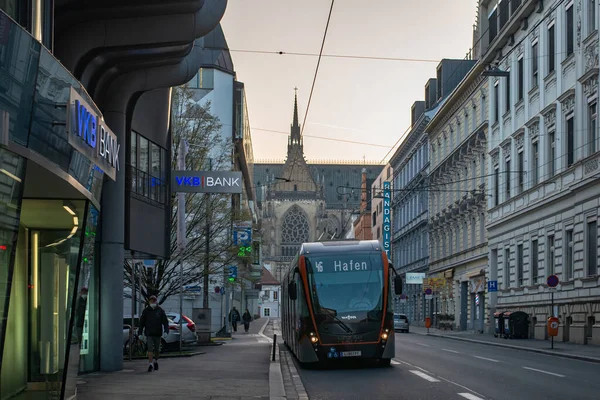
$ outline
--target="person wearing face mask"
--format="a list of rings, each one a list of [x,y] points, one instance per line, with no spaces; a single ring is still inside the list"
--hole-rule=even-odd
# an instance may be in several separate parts
[[[163,309],[159,305],[158,307],[157,297],[153,295],[149,299],[149,305],[143,310],[139,324],[139,334],[140,336],[144,335],[145,330],[146,342],[148,349],[148,359],[149,363],[148,372],[152,372],[154,370],[159,370],[158,361],[161,339],[163,332],[168,333],[169,329],[168,319]]]
[[[88,289],[85,287],[81,289],[80,294],[77,300],[76,306],[75,319],[75,331],[73,334],[72,344],[76,344],[81,341],[82,335],[85,319],[85,314],[87,305]]]

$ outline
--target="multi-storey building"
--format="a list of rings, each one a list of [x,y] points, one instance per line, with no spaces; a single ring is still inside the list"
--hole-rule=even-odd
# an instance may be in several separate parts
[[[393,212],[392,235],[392,254],[394,264],[398,272],[406,277],[406,273],[426,273],[428,268],[428,247],[429,243],[427,222],[428,208],[427,171],[429,164],[429,145],[424,129],[435,111],[426,109],[431,107],[435,101],[418,101],[413,104],[411,111],[411,127],[407,135],[390,160],[390,164],[393,169],[393,187],[392,208]],[[423,321],[424,313],[423,289],[421,283],[412,283],[404,279],[403,297],[395,301],[395,310],[408,316],[410,321]],[[435,86],[435,79],[429,81],[428,89],[432,90]]]
[[[372,233],[373,221],[371,215],[372,204],[370,198],[369,189],[372,185],[372,181],[368,182],[367,177],[367,169],[363,167],[361,175],[361,202],[358,217],[353,221],[354,234],[354,238],[358,240],[370,240],[373,238]]]
[[[433,301],[429,314],[438,316],[438,320],[453,321],[457,328],[463,330],[468,329],[483,330],[485,315],[485,273],[487,265],[487,245],[485,231],[486,193],[485,189],[487,120],[487,80],[482,77],[480,64],[474,66],[474,62],[465,60],[460,64],[451,66],[461,73],[458,79],[462,80],[447,98],[426,127],[430,145],[429,198],[430,245],[429,252],[429,278],[435,278]]]
[[[600,203],[598,122],[598,7],[596,1],[541,1],[481,2],[482,14],[491,16],[482,22],[489,27],[482,54],[486,61],[494,59],[505,76],[488,77],[490,105],[489,169],[488,228],[490,269],[489,280],[496,281],[499,290],[492,308],[498,311],[522,310],[530,316],[530,336],[542,339],[546,337],[546,320],[554,312],[560,319],[559,340],[581,343],[600,343],[600,287],[598,277],[598,211]],[[545,282],[547,277],[555,273],[561,281],[554,297],[556,306],[551,310],[551,294]]]

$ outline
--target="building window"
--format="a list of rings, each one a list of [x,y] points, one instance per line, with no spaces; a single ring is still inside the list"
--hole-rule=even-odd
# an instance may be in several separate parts
[[[278,300],[278,291],[274,290],[273,293],[273,299],[274,301]]]
[[[533,89],[534,88],[537,87],[539,83],[538,78],[538,69],[539,71],[538,63],[539,59],[538,48],[538,43],[537,41],[532,44],[531,52],[532,52],[531,56],[532,60],[532,81],[531,85]]]
[[[532,177],[531,182],[532,186],[533,186],[537,185],[538,181],[539,157],[538,142],[537,141],[533,143],[532,144]]]
[[[524,60],[522,56],[518,61],[518,97],[517,101],[519,101],[523,100],[524,96]]]
[[[503,288],[505,290],[509,288],[510,288],[510,248],[508,247],[504,249],[503,268],[503,279],[504,277]]]
[[[483,244],[485,241],[485,213],[481,213],[480,216],[480,230],[479,234],[480,234],[479,240],[480,244]]]
[[[510,70],[508,67],[507,72],[509,74],[506,78],[505,87],[505,97],[506,95],[505,102],[505,111],[507,114],[510,110],[511,102],[511,92],[510,88],[511,84],[510,75]]]
[[[523,246],[524,245],[521,244],[517,245],[516,264],[516,272],[517,276],[516,278],[517,282],[517,286],[522,286],[523,284]]]
[[[596,29],[596,17],[595,13],[596,7],[596,0],[588,0],[588,35],[595,31]]]
[[[574,121],[574,116],[569,116],[566,122],[567,126],[566,128],[567,140],[567,167],[570,167],[575,161],[575,144]]]
[[[499,204],[499,195],[500,177],[499,173],[500,173],[498,164],[497,166],[496,164],[494,167],[494,189],[493,202],[494,206],[498,206]]]
[[[548,28],[548,74],[549,74],[555,71],[555,54],[556,50],[555,45],[555,26],[554,24]]]
[[[555,256],[555,242],[554,235],[547,235],[546,258],[547,258],[546,265],[546,275],[550,276],[554,274]]]
[[[494,111],[493,109],[494,115],[494,122],[498,122],[499,120],[499,84],[497,80],[496,82],[493,89],[494,93]]]
[[[132,130],[128,166],[128,171],[129,187],[130,191],[162,204],[166,204],[166,186],[167,164],[169,160],[167,158],[166,150]]]
[[[556,136],[554,131],[550,132],[549,133],[548,143],[549,149],[549,159],[548,163],[549,167],[549,176],[552,177],[556,174],[556,143],[555,136]]]
[[[270,317],[270,308],[264,308],[263,311],[263,315],[266,317]]]
[[[472,247],[475,247],[476,245],[476,219],[474,218],[472,218],[471,223],[471,243]]]
[[[510,163],[510,158],[505,159],[505,201],[509,200],[511,196],[511,190],[510,185],[511,187],[510,174],[510,167],[511,161]]]
[[[587,256],[588,272],[588,276],[593,276],[597,275],[598,263],[597,256],[598,258],[598,238],[597,221],[590,221],[587,225]]]
[[[518,172],[518,193],[522,193],[524,190],[525,179],[524,164],[524,152],[522,148],[517,154],[517,160],[518,166],[517,164]]]
[[[564,272],[566,281],[573,279],[573,230],[571,229],[565,232],[565,237],[564,250],[565,254],[564,263]]]
[[[589,151],[589,155],[591,155],[597,151],[597,102],[594,102],[589,105],[588,113],[589,117],[588,133]]]
[[[566,58],[572,55],[574,51],[574,8],[572,4],[566,11]]]
[[[531,245],[531,284],[537,284],[538,282],[539,269],[538,264],[538,240],[536,239],[537,240],[532,240]]]

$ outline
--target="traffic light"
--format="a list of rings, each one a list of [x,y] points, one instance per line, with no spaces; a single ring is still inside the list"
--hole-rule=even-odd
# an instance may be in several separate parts
[[[229,275],[228,280],[229,282],[233,282],[237,279],[238,267],[236,266],[230,266],[229,269]]]

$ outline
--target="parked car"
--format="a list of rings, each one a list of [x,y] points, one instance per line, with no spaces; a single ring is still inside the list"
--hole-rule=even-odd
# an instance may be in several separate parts
[[[410,324],[408,319],[406,315],[402,314],[394,314],[394,330],[408,333],[410,328]]]
[[[194,343],[197,341],[196,332],[196,326],[194,322],[187,316],[183,315],[183,339],[184,343]],[[179,318],[180,314],[178,313],[167,312],[167,317],[171,319],[175,324],[179,325],[180,323]]]

